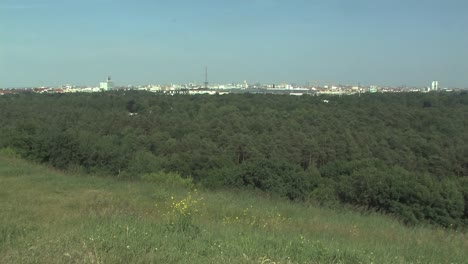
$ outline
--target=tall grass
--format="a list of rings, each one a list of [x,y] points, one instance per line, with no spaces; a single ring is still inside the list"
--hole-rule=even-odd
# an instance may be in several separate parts
[[[0,263],[466,263],[468,258],[468,239],[466,234],[433,227],[407,227],[389,218],[377,214],[363,215],[349,211],[336,211],[293,203],[247,191],[214,191],[196,190],[188,185],[156,182],[125,182],[88,176],[68,175],[50,168],[32,164],[7,155],[0,155]]]

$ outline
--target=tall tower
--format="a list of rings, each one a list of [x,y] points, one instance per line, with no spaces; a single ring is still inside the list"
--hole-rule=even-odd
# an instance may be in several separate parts
[[[208,80],[208,68],[206,65],[205,70],[205,77],[204,88],[207,89],[208,89],[208,83],[209,85]]]

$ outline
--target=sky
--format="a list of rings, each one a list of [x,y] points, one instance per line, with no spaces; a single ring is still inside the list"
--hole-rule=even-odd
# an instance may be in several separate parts
[[[67,84],[96,86],[110,75],[117,85],[204,82],[205,65],[209,68],[209,83],[247,82],[252,83],[340,84],[429,86],[432,80],[438,80],[442,87],[468,88],[468,1],[460,0],[195,0],[0,0],[0,87],[54,86]]]

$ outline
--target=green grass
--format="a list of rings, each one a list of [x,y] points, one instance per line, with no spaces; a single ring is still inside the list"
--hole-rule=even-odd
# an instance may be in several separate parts
[[[3,155],[0,159],[0,263],[468,263],[468,236],[464,233],[432,227],[407,227],[390,218],[376,214],[363,215],[350,211],[336,211],[292,203],[258,193],[243,191],[204,191],[145,182],[125,182],[89,176],[69,175],[56,170]]]

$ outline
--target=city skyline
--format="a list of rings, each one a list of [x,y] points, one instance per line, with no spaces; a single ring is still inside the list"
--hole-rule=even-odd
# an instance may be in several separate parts
[[[154,1],[142,0],[130,3],[108,0],[60,1],[56,0],[30,1],[4,0],[0,5],[0,32],[3,37],[0,47],[0,87],[15,87],[59,85],[70,83],[78,85],[95,84],[102,80],[102,76],[113,75],[119,84],[181,83],[204,82],[205,64],[210,68],[210,83],[248,82],[275,83],[298,83],[317,82],[321,84],[344,84],[429,86],[432,80],[438,80],[445,87],[468,88],[468,33],[467,2],[455,0],[448,1],[434,0],[424,1],[424,4],[405,1],[372,1],[368,0],[348,1],[303,1],[245,0],[227,3],[220,1]]]

